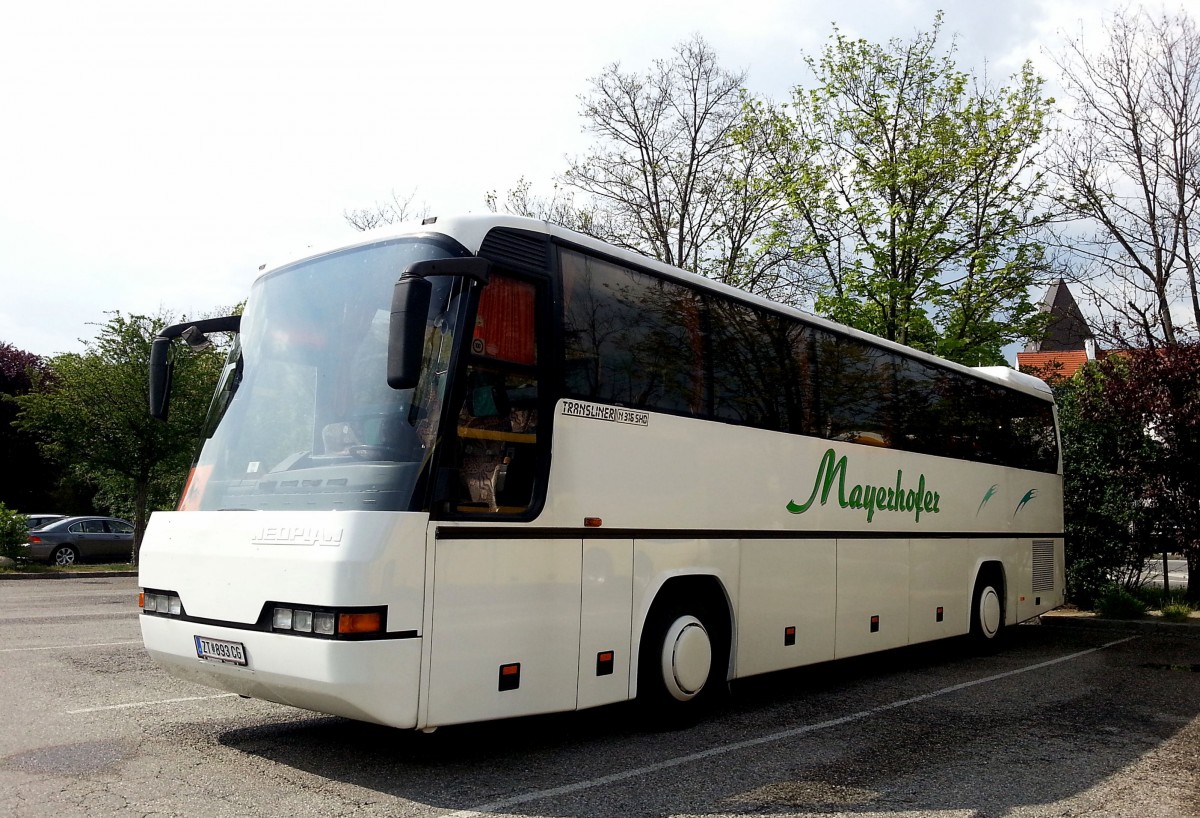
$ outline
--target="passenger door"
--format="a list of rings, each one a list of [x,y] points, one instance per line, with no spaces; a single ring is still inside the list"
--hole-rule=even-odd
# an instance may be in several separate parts
[[[451,515],[528,517],[536,512],[537,486],[543,481],[545,438],[539,438],[540,417],[543,413],[538,335],[543,313],[542,303],[545,289],[544,283],[495,272],[480,294],[474,330],[460,387],[456,390],[457,410],[450,416],[456,433],[453,451],[453,485],[448,487]]]

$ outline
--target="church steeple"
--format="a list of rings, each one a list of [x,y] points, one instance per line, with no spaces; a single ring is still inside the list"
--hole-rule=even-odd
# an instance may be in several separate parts
[[[1060,280],[1049,288],[1040,308],[1042,312],[1049,312],[1051,316],[1050,320],[1041,339],[1031,341],[1026,348],[1026,352],[1049,352],[1090,350],[1094,349],[1094,336],[1064,280]]]

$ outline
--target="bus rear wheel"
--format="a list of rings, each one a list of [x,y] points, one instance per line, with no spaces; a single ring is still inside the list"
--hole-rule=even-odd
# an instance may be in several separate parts
[[[993,574],[983,574],[977,580],[973,596],[970,634],[973,642],[978,646],[984,648],[994,648],[998,646],[1004,632],[1004,603],[1002,585]]]

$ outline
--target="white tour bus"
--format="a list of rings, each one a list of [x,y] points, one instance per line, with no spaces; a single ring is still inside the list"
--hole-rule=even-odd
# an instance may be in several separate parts
[[[674,713],[691,713],[731,679],[959,635],[994,641],[1004,629],[1064,602],[1062,483],[1054,404],[1043,382],[1005,368],[970,369],[828,322],[539,221],[489,214],[384,229],[268,269],[255,282],[243,316],[169,327],[156,339],[151,361],[151,414],[166,419],[174,338],[199,345],[215,330],[235,333],[200,450],[176,512],[153,514],[141,549],[142,634],[152,659],[176,676],[247,696],[396,727],[416,728],[591,707],[638,697]]]

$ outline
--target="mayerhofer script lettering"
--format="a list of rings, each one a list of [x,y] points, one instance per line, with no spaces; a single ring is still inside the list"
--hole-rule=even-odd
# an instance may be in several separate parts
[[[795,515],[807,512],[820,492],[820,505],[826,505],[836,479],[838,488],[837,500],[840,508],[865,509],[868,523],[873,521],[875,511],[914,513],[916,522],[920,521],[922,513],[939,514],[940,493],[926,490],[926,478],[924,474],[919,475],[916,488],[905,488],[902,469],[896,471],[895,486],[871,485],[853,485],[847,497],[846,489],[847,456],[837,457],[834,449],[830,448],[824,455],[818,468],[811,493],[804,503],[798,504],[793,500],[787,504],[787,510]]]

